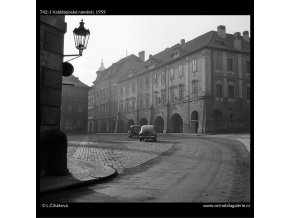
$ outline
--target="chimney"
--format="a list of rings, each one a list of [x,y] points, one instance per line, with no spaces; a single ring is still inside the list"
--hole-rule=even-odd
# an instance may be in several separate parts
[[[145,51],[142,51],[138,53],[139,58],[144,62],[145,60]]]
[[[245,41],[249,42],[249,32],[248,31],[244,31],[243,33],[243,37]]]
[[[236,32],[234,33],[235,39],[239,39],[241,35],[241,33],[240,32]]]
[[[181,45],[184,45],[185,43],[185,39],[181,39],[180,42]]]
[[[237,50],[241,50],[241,33],[239,32],[235,32],[234,35],[234,48],[239,49]]]
[[[219,25],[217,28],[217,32],[218,36],[222,38],[226,38],[226,27],[223,25]]]

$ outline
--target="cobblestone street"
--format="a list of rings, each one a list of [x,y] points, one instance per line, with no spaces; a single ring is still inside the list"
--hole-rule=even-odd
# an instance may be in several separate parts
[[[173,145],[172,141],[168,140],[169,141],[149,142],[140,142],[136,139],[127,139],[125,135],[121,135],[118,139],[122,139],[118,141],[117,140],[108,142],[105,141],[97,135],[87,135],[85,136],[79,136],[79,141],[77,136],[68,136],[68,157],[82,160],[90,162],[95,162],[112,167],[118,171],[118,173],[122,173],[126,168],[130,168],[138,166],[158,156],[172,147]]]

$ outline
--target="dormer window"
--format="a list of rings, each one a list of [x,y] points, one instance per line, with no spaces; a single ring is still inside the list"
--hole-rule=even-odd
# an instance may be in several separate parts
[[[133,73],[132,71],[129,71],[129,77],[132,77]]]
[[[149,69],[151,69],[155,67],[155,65],[154,60],[151,60],[149,64]]]

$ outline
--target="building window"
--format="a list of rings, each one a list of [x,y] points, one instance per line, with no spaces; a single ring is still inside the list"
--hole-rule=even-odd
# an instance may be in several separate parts
[[[149,96],[146,96],[146,107],[149,107]]]
[[[164,84],[165,84],[165,72],[162,72],[161,83]]]
[[[229,98],[234,98],[234,86],[233,85],[229,85],[228,88],[229,94]]]
[[[170,87],[170,99],[172,103],[174,100],[175,95],[174,94],[174,87]]]
[[[126,103],[125,110],[126,112],[129,111],[129,99],[126,99]]]
[[[247,86],[247,97],[246,95],[248,101],[249,99],[250,101],[250,86]]]
[[[174,74],[173,69],[170,69],[170,79],[173,80],[174,80]]]
[[[135,84],[136,83],[132,82],[132,91],[134,94],[135,90]]]
[[[216,84],[216,97],[222,97],[222,85],[220,84]]]
[[[184,97],[184,85],[179,85],[179,101],[182,101]]]
[[[162,99],[162,104],[165,104],[165,99],[166,101],[165,96],[165,90],[161,90],[161,99],[162,97],[161,101]]]
[[[182,65],[180,63],[179,68],[179,74],[181,77],[184,76],[183,69],[182,70]]]
[[[143,82],[141,78],[140,81],[140,90],[143,90]]]
[[[158,92],[155,92],[154,95],[154,104],[157,105],[158,105]]]
[[[192,71],[193,73],[197,72],[197,60],[195,57],[192,62],[193,66],[192,64]]]
[[[216,69],[218,70],[222,70],[223,68],[223,60],[222,53],[217,53],[216,58]]]
[[[140,104],[140,108],[143,108],[143,97],[140,97],[140,103],[139,101]]]
[[[246,73],[250,73],[250,62],[248,61],[246,61]]]
[[[233,71],[233,59],[232,58],[228,58],[228,71]]]
[[[135,99],[133,97],[132,102],[132,110],[135,110]]]
[[[192,81],[192,96],[193,94],[192,98],[197,98],[198,90],[198,81]]]
[[[132,71],[129,71],[129,77],[132,77],[132,73],[133,75]]]
[[[157,86],[158,82],[158,74],[156,74],[158,73],[154,74],[154,84],[156,84]]]
[[[119,112],[123,112],[123,100],[121,100],[119,106]]]
[[[149,88],[149,77],[147,75],[146,80],[146,87]]]

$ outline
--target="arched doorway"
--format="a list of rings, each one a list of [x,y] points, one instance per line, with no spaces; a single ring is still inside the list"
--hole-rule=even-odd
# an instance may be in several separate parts
[[[109,125],[109,132],[114,133],[115,129],[115,120],[110,120]]]
[[[129,120],[128,120],[126,128],[126,131],[129,131],[131,125],[134,125],[134,121],[131,119]]]
[[[182,133],[183,131],[183,122],[182,118],[179,114],[175,113],[171,118],[170,125],[171,123],[171,132],[176,133]]]
[[[119,120],[118,123],[117,132],[120,133],[124,132],[124,121],[123,120]]]
[[[106,121],[102,121],[101,126],[101,133],[106,133],[107,132],[107,128]]]
[[[143,118],[139,121],[139,125],[143,126],[141,125],[147,125],[147,123],[148,123],[146,118]]]
[[[97,133],[99,132],[98,124],[97,120],[94,124],[94,132]]]
[[[199,124],[198,113],[197,111],[193,111],[191,114],[191,129],[193,133],[197,133],[198,131]]]
[[[159,133],[163,133],[164,127],[164,119],[160,116],[159,116],[155,119],[154,124],[154,126],[157,132]]]
[[[216,131],[218,131],[222,130],[223,126],[222,128],[222,123],[223,117],[222,112],[219,110],[215,110],[214,113],[214,119],[215,127]]]

